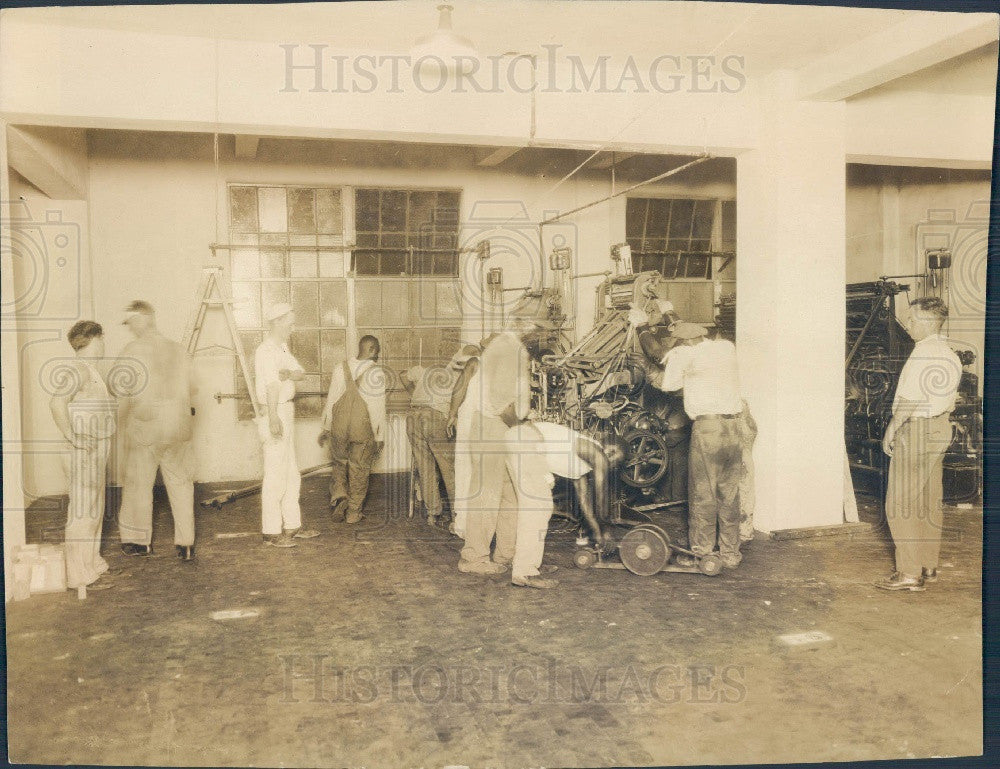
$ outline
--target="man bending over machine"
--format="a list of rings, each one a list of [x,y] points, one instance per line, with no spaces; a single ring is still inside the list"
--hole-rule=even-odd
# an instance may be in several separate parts
[[[544,589],[558,586],[558,581],[541,575],[553,573],[557,567],[542,564],[546,534],[553,509],[552,490],[556,475],[571,480],[577,495],[582,516],[600,547],[605,550],[613,548],[614,544],[606,522],[610,503],[609,475],[625,457],[620,443],[610,441],[605,448],[596,441],[565,426],[550,422],[525,421],[508,429],[506,436],[508,469],[515,488],[518,507],[515,551],[512,564],[512,585]]]

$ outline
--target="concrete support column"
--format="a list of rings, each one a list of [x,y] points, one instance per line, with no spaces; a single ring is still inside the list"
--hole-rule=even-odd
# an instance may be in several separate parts
[[[0,119],[0,237],[4,242],[0,243],[0,294],[4,297],[0,317],[0,373],[2,377],[3,515],[4,574],[13,575],[11,555],[14,549],[25,543],[25,506],[23,489],[20,376],[17,324],[15,315],[16,297],[14,277],[13,250],[11,246],[11,216],[9,174],[7,151],[7,123]],[[11,597],[13,578],[6,579],[5,601]]]
[[[844,104],[795,101],[789,73],[779,73],[762,89],[760,146],[738,157],[737,174],[738,265],[737,342],[743,388],[760,427],[755,452],[757,476],[757,528],[763,531],[837,524],[843,521],[845,309],[846,254]]]

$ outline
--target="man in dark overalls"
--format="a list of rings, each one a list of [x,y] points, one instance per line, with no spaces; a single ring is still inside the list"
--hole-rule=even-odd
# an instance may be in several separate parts
[[[384,444],[385,422],[385,374],[376,363],[381,345],[376,337],[367,335],[360,339],[357,357],[345,361],[333,371],[329,393],[323,415],[323,429],[319,437],[320,446],[328,442],[332,462],[330,491],[334,522],[345,520],[351,525],[363,519],[362,509],[367,494],[371,469]]]

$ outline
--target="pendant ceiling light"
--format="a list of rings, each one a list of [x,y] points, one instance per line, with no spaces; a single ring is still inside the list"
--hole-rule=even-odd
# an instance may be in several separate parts
[[[470,39],[453,32],[451,15],[454,7],[448,3],[436,6],[439,13],[438,28],[432,33],[419,37],[410,51],[411,61],[419,62],[420,67],[441,68],[441,62],[449,73],[460,69],[464,70],[471,67],[470,58],[478,58],[478,52]]]

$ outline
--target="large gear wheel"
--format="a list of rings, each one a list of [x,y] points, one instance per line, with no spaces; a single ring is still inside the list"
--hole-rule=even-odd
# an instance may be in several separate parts
[[[633,488],[646,488],[654,485],[662,479],[667,470],[667,450],[665,442],[659,435],[647,430],[633,430],[625,435],[623,439],[626,445],[626,459],[620,471],[622,482]]]

